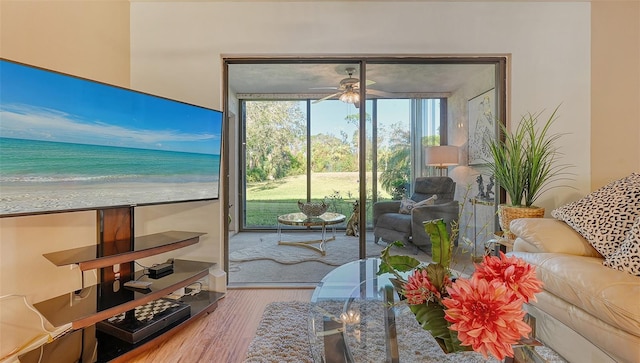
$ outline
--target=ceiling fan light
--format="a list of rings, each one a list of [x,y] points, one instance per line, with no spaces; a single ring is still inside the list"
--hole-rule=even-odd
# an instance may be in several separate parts
[[[351,91],[346,91],[341,95],[339,96],[339,100],[346,103],[350,103],[352,104],[359,103],[360,99],[360,97],[359,92]]]

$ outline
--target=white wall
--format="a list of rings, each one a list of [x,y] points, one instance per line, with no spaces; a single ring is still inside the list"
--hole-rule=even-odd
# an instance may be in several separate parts
[[[0,219],[0,296],[10,294],[25,295],[33,302],[37,302],[63,294],[81,288],[83,275],[77,267],[70,266],[58,267],[44,258],[43,254],[96,244],[96,211],[84,211],[80,212],[20,217],[4,218]],[[87,286],[93,284],[96,280],[92,271],[85,272]]]
[[[129,86],[129,3],[120,1],[107,2],[49,1],[1,1],[0,2],[0,57],[125,87]],[[57,267],[42,256],[46,253],[96,244],[96,211],[89,211],[22,217],[0,218],[0,295],[15,294],[25,295],[31,302],[37,302],[78,289],[82,286],[82,275],[78,269],[69,266]],[[88,284],[95,280],[93,272],[86,272],[84,281]]]
[[[592,2],[592,30],[591,34],[592,50],[592,66],[591,97],[592,101],[591,130],[591,188],[595,189],[632,172],[640,172],[640,1],[610,1]]]
[[[560,119],[554,131],[568,133],[562,140],[562,150],[567,156],[565,161],[574,165],[578,174],[573,184],[575,190],[557,190],[541,199],[538,204],[549,209],[590,191],[590,3],[514,3],[492,2],[480,3],[458,2],[260,2],[196,2],[174,3],[133,2],[131,6],[131,83],[134,88],[215,108],[222,108],[222,57],[236,55],[408,55],[506,54],[511,56],[509,100],[511,118],[517,120],[526,112],[553,108],[561,103]]]
[[[129,1],[86,1],[64,0],[7,1],[1,0],[0,5],[0,56],[9,59],[125,87],[129,87],[130,39]],[[13,294],[26,295],[31,302],[38,302],[82,287],[81,274],[77,268],[55,266],[41,255],[46,253],[97,244],[97,219],[95,211],[87,211],[0,219],[0,295]],[[174,229],[206,232],[197,245],[144,260],[143,263],[161,262],[170,257],[185,258],[222,264],[220,205],[219,201],[210,201],[137,208],[135,225],[137,236]],[[85,283],[96,281],[93,272],[86,272]],[[222,291],[226,287],[219,284],[213,288]]]
[[[196,2],[187,3],[59,0],[5,1],[0,3],[0,56],[115,84],[134,87],[206,106],[221,108],[222,80],[222,55],[239,54],[392,54],[396,53],[429,54],[487,53],[512,54],[511,83],[515,84],[510,94],[513,119],[526,111],[553,107],[562,100],[562,131],[570,131],[570,139],[564,142],[565,150],[578,173],[575,191],[556,190],[550,203],[555,205],[589,190],[588,181],[592,173],[592,189],[640,167],[639,77],[640,65],[638,1],[602,1],[594,3],[504,3],[318,2],[284,2],[280,4],[265,2]],[[28,294],[35,302],[73,289],[79,285],[77,271],[49,265],[41,253],[95,243],[95,213],[84,213],[0,219],[0,295],[9,293]],[[184,222],[200,218],[210,220],[211,237],[195,251],[187,251],[209,260],[222,262],[221,238],[214,231],[220,230],[219,201],[186,207],[193,215],[176,204],[160,210],[167,215],[175,211]],[[612,145],[615,153],[626,157],[611,161]],[[143,217],[157,228],[156,217]],[[591,65],[590,42],[596,57]],[[590,131],[597,143],[589,140]]]
[[[9,59],[107,83],[128,88],[130,75],[129,70],[130,51],[129,32],[129,13],[130,7],[127,1],[80,1],[68,0],[46,1],[42,0],[26,1],[11,1],[1,0],[0,5],[0,56]]]
[[[173,230],[179,230],[208,233],[200,237],[200,243],[188,247],[143,259],[139,261],[142,265],[148,266],[157,263],[161,263],[171,258],[210,262],[218,262],[222,259],[218,252],[220,221],[212,216],[217,213],[219,202],[203,201],[202,202],[180,203],[139,207],[135,208],[135,225],[136,235],[141,236]]]

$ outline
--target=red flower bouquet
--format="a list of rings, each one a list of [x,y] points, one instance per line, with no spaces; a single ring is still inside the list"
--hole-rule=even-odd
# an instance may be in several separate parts
[[[475,273],[469,278],[453,278],[448,266],[450,260],[440,261],[424,266],[417,260],[408,256],[389,256],[388,246],[382,253],[379,274],[389,272],[395,274],[394,286],[413,312],[421,326],[432,334],[445,352],[472,350],[482,353],[486,357],[491,355],[500,360],[514,356],[513,345],[528,337],[531,327],[524,322],[525,312],[521,307],[524,303],[535,299],[535,294],[541,291],[542,284],[535,276],[535,268],[518,258],[505,256],[502,252],[499,256],[485,256],[482,263],[476,265]],[[409,272],[408,276],[400,272]]]

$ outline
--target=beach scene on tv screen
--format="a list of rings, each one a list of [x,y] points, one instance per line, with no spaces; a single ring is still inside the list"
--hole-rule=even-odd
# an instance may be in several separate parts
[[[0,215],[6,215],[95,208],[124,205],[134,205],[212,199],[218,198],[219,186],[222,114],[217,111],[20,64],[1,60],[0,68]]]

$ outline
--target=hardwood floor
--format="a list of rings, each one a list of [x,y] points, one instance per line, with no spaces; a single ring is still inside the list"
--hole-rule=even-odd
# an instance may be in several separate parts
[[[127,357],[126,362],[146,363],[151,362],[157,363],[174,362],[190,363],[197,362],[236,363],[244,360],[249,345],[253,338],[265,308],[269,303],[279,301],[310,301],[316,284],[309,284],[309,286],[283,287],[275,287],[267,286],[263,288],[247,287],[235,287],[229,288],[225,297],[219,301],[217,309],[213,312],[194,321],[178,331],[166,341],[153,348],[133,357]],[[468,274],[473,271],[473,265],[469,260],[469,256],[461,256],[462,266],[456,267]]]
[[[249,344],[252,340],[265,308],[267,304],[277,301],[309,301],[313,292],[313,288],[288,289],[277,289],[229,289],[225,297],[219,301],[217,309],[212,313],[197,320],[183,328],[167,341],[157,347],[135,357],[130,362],[182,362],[186,363],[199,362],[233,363],[244,361]]]

